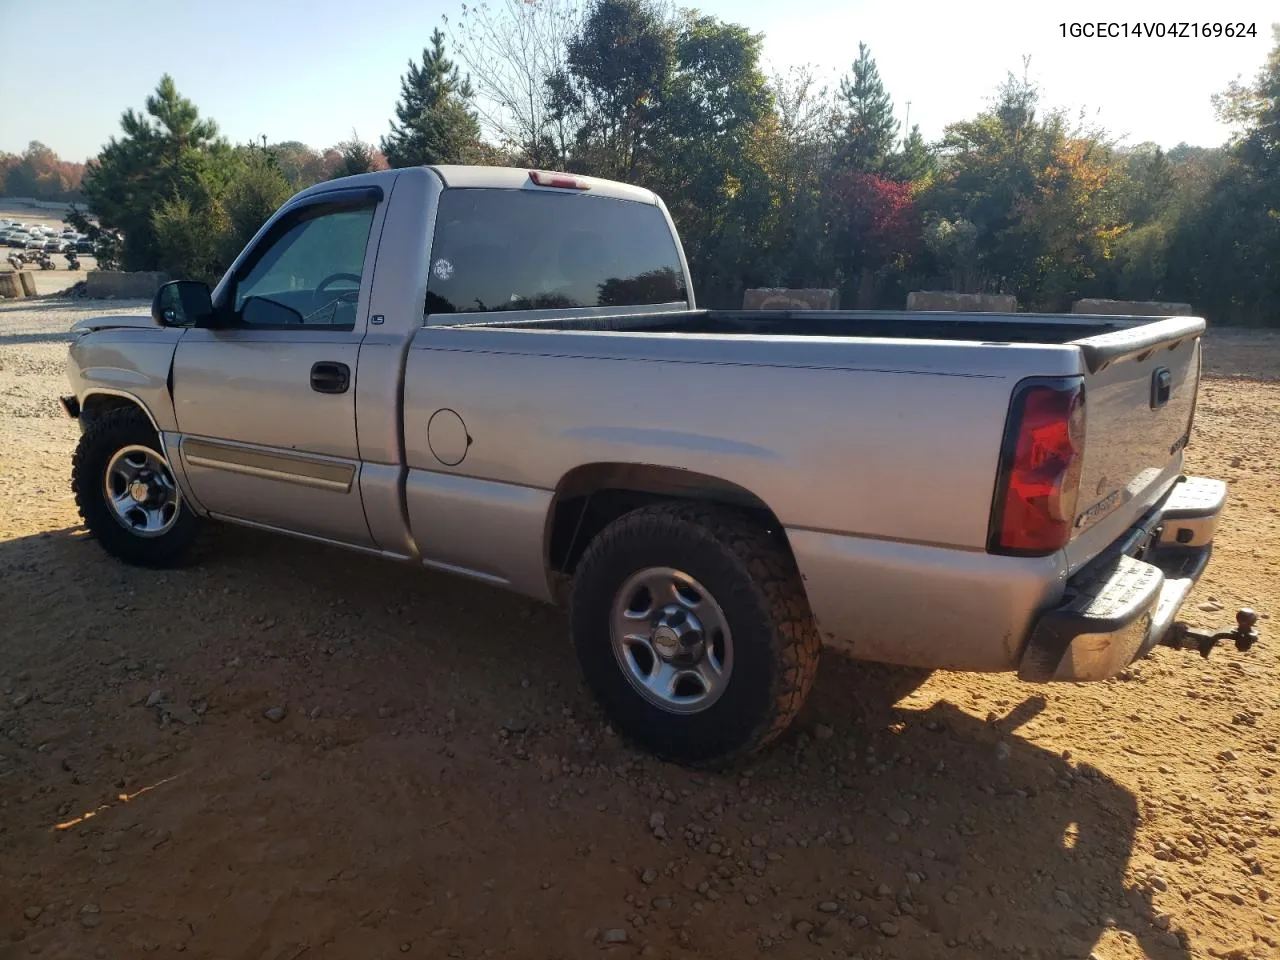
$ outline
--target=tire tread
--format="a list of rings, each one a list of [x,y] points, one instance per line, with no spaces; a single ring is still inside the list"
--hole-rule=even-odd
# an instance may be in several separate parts
[[[575,577],[575,586],[590,580],[593,567],[626,543],[652,538],[679,548],[680,542],[708,541],[737,557],[748,576],[742,588],[756,590],[771,627],[767,632],[774,656],[782,668],[774,675],[768,708],[737,748],[702,765],[731,764],[768,746],[788,728],[802,709],[813,686],[820,658],[821,639],[806,597],[799,571],[790,555],[770,538],[767,532],[741,512],[719,505],[690,502],[670,502],[641,507],[619,518],[605,528],[588,547]]]
[[[130,564],[156,568],[176,567],[183,563],[198,532],[200,522],[183,501],[180,507],[182,514],[173,528],[163,536],[152,539],[143,539],[129,533],[110,515],[100,488],[101,478],[97,475],[106,465],[96,463],[101,457],[132,443],[149,443],[159,452],[161,448],[154,428],[144,413],[135,407],[127,406],[108,411],[88,424],[75,450],[72,461],[71,484],[78,512],[85,525],[107,553]]]

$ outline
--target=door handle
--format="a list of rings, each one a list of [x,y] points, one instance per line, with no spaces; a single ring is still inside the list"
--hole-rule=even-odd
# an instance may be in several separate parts
[[[341,394],[346,392],[350,383],[350,368],[345,363],[323,361],[313,364],[310,373],[310,384],[313,390],[323,393],[334,394]]]

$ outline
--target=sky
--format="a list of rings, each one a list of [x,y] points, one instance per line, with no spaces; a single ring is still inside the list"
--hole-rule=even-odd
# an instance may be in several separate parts
[[[119,128],[119,116],[128,107],[140,108],[164,72],[233,142],[298,140],[324,148],[352,135],[374,143],[386,132],[408,59],[418,59],[441,15],[457,15],[462,0],[379,0],[366,6],[343,0],[220,0],[216,3],[68,0],[53,5],[22,0],[0,0],[5,42],[0,59],[0,151],[18,152],[37,139],[70,161],[92,157]],[[1271,47],[1271,23],[1280,19],[1275,0],[1230,0],[1222,5],[1177,0],[1115,0],[1069,4],[999,0],[891,2],[877,0],[701,0],[700,10],[762,33],[766,71],[809,63],[833,86],[855,57],[859,40],[868,44],[900,118],[919,125],[926,139],[936,139],[949,122],[972,116],[987,105],[998,84],[1030,55],[1030,76],[1040,85],[1042,104],[1080,111],[1128,144],[1151,141],[1164,145],[1221,145],[1230,131],[1216,122],[1209,97],[1236,78],[1253,79]],[[1240,39],[1064,38],[1062,22],[1203,22],[1207,16],[1222,22],[1257,24],[1257,37]]]

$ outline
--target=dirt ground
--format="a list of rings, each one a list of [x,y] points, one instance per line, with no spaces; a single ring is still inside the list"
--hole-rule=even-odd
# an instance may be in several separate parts
[[[1261,611],[1264,641],[1247,656],[1222,648],[1209,659],[1162,649],[1112,682],[1035,688],[1007,676],[934,675],[912,692],[915,676],[826,655],[813,698],[793,732],[766,756],[730,774],[697,774],[652,760],[612,736],[580,683],[562,614],[469,582],[235,528],[214,531],[193,568],[158,575],[113,563],[81,530],[67,483],[76,427],[59,414],[67,325],[78,317],[146,306],[42,300],[0,305],[0,956],[107,957],[162,955],[273,960],[392,957],[960,957],[1280,957],[1280,832],[1273,793],[1280,733],[1280,640],[1269,617],[1280,605],[1280,337],[1211,330],[1190,467],[1232,483],[1217,554],[1184,614],[1199,625],[1224,627],[1245,603]]]

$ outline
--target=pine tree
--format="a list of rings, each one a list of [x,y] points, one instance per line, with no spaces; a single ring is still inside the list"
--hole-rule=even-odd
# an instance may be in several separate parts
[[[464,162],[470,159],[479,141],[479,122],[468,106],[474,92],[468,79],[463,77],[445,52],[443,33],[437,28],[432,35],[430,48],[424,48],[420,67],[410,59],[408,72],[401,78],[401,98],[395,110],[399,123],[392,122],[390,134],[381,140],[382,151],[391,167]]]
[[[840,108],[838,117],[837,156],[842,167],[863,172],[880,173],[893,145],[899,126],[894,117],[891,99],[885,89],[868,47],[859,42],[859,56],[852,66],[852,75],[841,79],[839,91]]]
[[[87,204],[103,228],[124,234],[120,256],[124,270],[150,270],[158,267],[160,254],[152,218],[158,207],[166,201],[182,197],[193,209],[204,209],[231,178],[234,171],[233,152],[211,119],[201,117],[194,103],[180,95],[171,76],[165,74],[146,102],[145,111],[126,110],[121,118],[122,136],[112,138],[91,166],[82,188]]]
[[[334,177],[345,177],[369,172],[379,169],[373,146],[361,140],[357,132],[353,129],[351,138],[338,144],[337,149],[340,155],[340,160],[333,174]]]
[[[913,125],[910,133],[903,141],[899,150],[889,155],[883,164],[885,174],[898,181],[913,182],[923,180],[936,172],[936,159],[920,132],[918,125]]]

